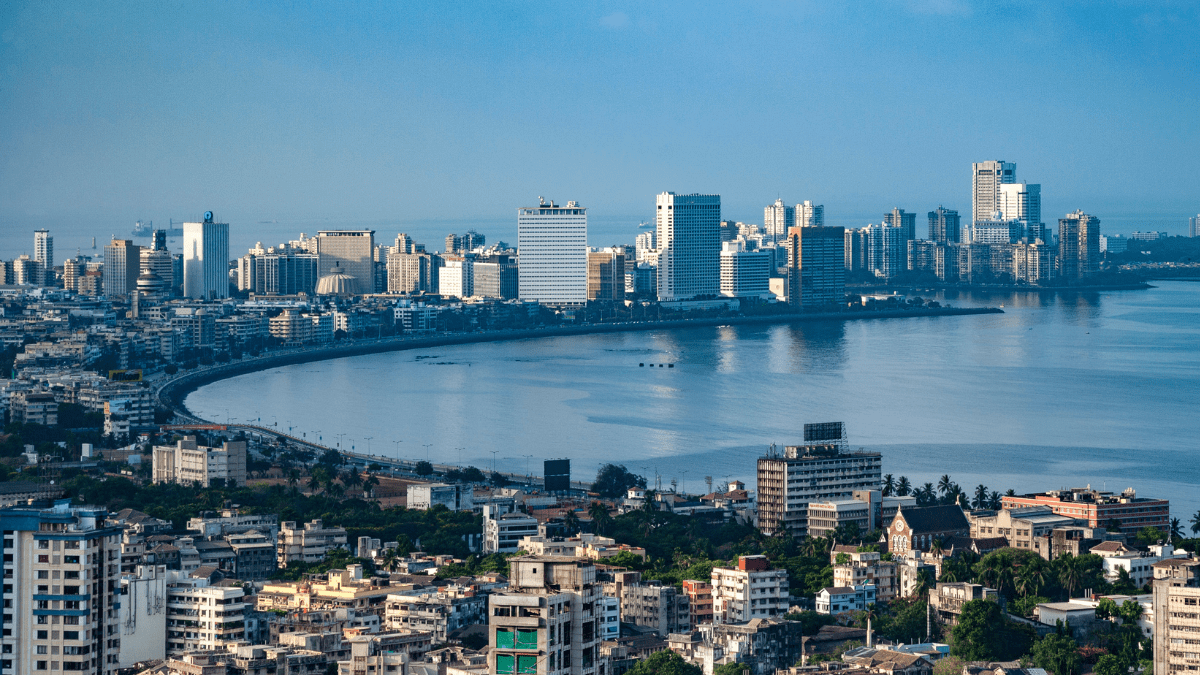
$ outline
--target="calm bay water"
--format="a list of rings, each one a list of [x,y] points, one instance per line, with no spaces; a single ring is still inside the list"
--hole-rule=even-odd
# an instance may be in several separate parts
[[[602,462],[617,462],[668,485],[673,478],[692,493],[703,490],[705,476],[754,482],[755,460],[771,444],[798,444],[804,422],[845,420],[852,445],[884,452],[884,472],[907,476],[918,485],[948,472],[969,493],[980,482],[996,490],[1033,491],[1085,484],[1172,499],[1172,513],[1185,522],[1200,508],[1200,283],[1158,282],[1153,290],[1066,294],[955,292],[923,295],[959,306],[1003,305],[1005,314],[768,326],[742,326],[552,338],[407,351],[285,367],[213,383],[187,397],[191,411],[213,420],[258,418],[313,435],[361,451],[453,463],[539,474],[542,459],[569,457],[575,477],[591,477]],[[675,363],[675,368],[640,368],[639,363]]]

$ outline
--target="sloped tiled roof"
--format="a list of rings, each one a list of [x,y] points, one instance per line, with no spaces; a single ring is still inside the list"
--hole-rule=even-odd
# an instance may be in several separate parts
[[[940,505],[942,506],[921,507],[908,509],[901,507],[898,514],[912,529],[914,533],[929,532],[943,532],[959,530],[970,530],[970,524],[961,508],[956,505]]]

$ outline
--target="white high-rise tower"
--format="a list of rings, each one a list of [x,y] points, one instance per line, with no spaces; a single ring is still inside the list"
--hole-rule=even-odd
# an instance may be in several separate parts
[[[52,285],[54,281],[53,242],[53,238],[47,229],[40,229],[35,231],[34,254],[34,260],[39,264],[41,272],[47,285]]]
[[[773,204],[764,208],[764,234],[774,242],[779,242],[786,238],[787,230],[795,220],[795,208],[785,205],[782,199],[777,199]]]
[[[1008,183],[1000,185],[1000,202],[997,208],[1002,214],[1001,219],[1007,221],[1020,221],[1024,230],[1024,235],[1032,239],[1044,239],[1044,227],[1041,220],[1040,184]]]
[[[986,221],[991,220],[995,211],[1000,210],[1001,192],[1001,185],[1015,183],[1015,163],[1008,163],[1001,160],[995,160],[972,164],[972,221]]]
[[[571,200],[563,207],[539,198],[539,206],[518,208],[518,276],[519,298],[552,306],[566,307],[586,305],[588,260],[587,223],[586,209]]]
[[[213,222],[213,213],[209,211],[204,213],[204,221],[199,223],[184,223],[183,282],[183,293],[185,297],[208,300],[229,297],[229,224]]]
[[[823,205],[815,205],[810,201],[805,201],[796,205],[794,210],[795,216],[795,226],[800,227],[807,227],[824,226],[824,209]]]
[[[660,301],[685,300],[701,295],[717,296],[720,292],[720,195],[678,195],[672,192],[665,192],[657,196],[656,224],[659,249],[658,292]]]

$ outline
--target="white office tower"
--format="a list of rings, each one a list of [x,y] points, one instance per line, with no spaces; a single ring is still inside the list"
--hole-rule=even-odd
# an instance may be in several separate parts
[[[1194,237],[1200,236],[1200,213],[1198,215],[1189,219],[1189,236]]]
[[[35,230],[34,255],[34,260],[40,264],[44,277],[44,283],[47,285],[54,285],[53,239],[48,230],[44,229]]]
[[[205,211],[203,223],[184,223],[183,282],[184,297],[207,300],[229,297],[229,224],[213,222],[213,213]]]
[[[586,306],[588,255],[586,209],[570,200],[564,208],[539,198],[539,205],[534,207],[522,207],[518,209],[518,271],[519,297],[521,301],[535,301],[549,306],[568,307]]]
[[[637,235],[635,239],[635,246],[636,262],[646,262],[646,256],[656,250],[656,233],[653,229]]]
[[[316,239],[317,267],[318,278],[334,275],[334,267],[339,268],[340,274],[353,277],[351,294],[365,294],[375,292],[374,230],[332,230],[318,232]]]
[[[0,509],[0,525],[4,539],[4,620],[0,648],[0,673],[78,672],[107,675],[117,670],[121,641],[118,626],[119,583],[121,560],[121,528],[105,526],[107,512],[103,507],[71,506],[68,499],[55,501],[53,508],[22,506]]]
[[[812,227],[824,225],[824,209],[823,205],[815,205],[810,201],[805,201],[796,205],[794,209],[795,219],[795,226],[800,227]]]
[[[701,295],[716,296],[720,291],[720,195],[678,195],[672,192],[665,192],[657,196],[656,224],[659,256],[658,265],[658,292],[660,301],[687,300]]]
[[[439,269],[438,282],[438,291],[440,295],[447,297],[467,298],[474,295],[474,261],[460,257],[446,257],[445,266]]]
[[[1015,183],[1015,163],[1008,163],[1001,160],[972,163],[972,221],[990,220],[995,211],[1000,210],[1001,196],[1001,185]]]
[[[1040,184],[1008,183],[1001,185],[1000,205],[998,209],[1002,214],[1002,219],[1010,221],[1020,221],[1023,231],[1021,236],[1028,237],[1031,242],[1036,239],[1044,239],[1044,226],[1041,220],[1041,205]]]
[[[778,242],[786,237],[787,230],[795,221],[795,208],[785,205],[782,199],[777,199],[773,204],[764,208],[764,232],[769,241]]]
[[[772,254],[762,250],[747,251],[743,239],[723,243],[720,258],[721,286],[720,291],[722,296],[737,298],[749,297],[766,298],[770,296],[769,282]]]

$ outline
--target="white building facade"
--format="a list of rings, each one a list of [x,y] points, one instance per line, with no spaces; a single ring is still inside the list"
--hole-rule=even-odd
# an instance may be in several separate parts
[[[672,192],[658,194],[656,201],[656,225],[658,248],[658,295],[660,301],[687,300],[701,295],[716,296],[720,291],[720,195],[678,195]]]
[[[519,298],[523,301],[535,301],[552,307],[582,307],[587,301],[588,250],[586,209],[570,200],[564,208],[543,200],[538,206],[518,208],[518,222]]]
[[[184,223],[183,282],[183,294],[190,298],[210,300],[229,297],[229,224],[214,222],[212,212],[205,212],[203,222]]]
[[[763,251],[746,251],[744,241],[723,242],[720,258],[720,292],[722,296],[738,298],[745,297],[765,298],[770,296],[769,282],[771,262],[771,255]]]

